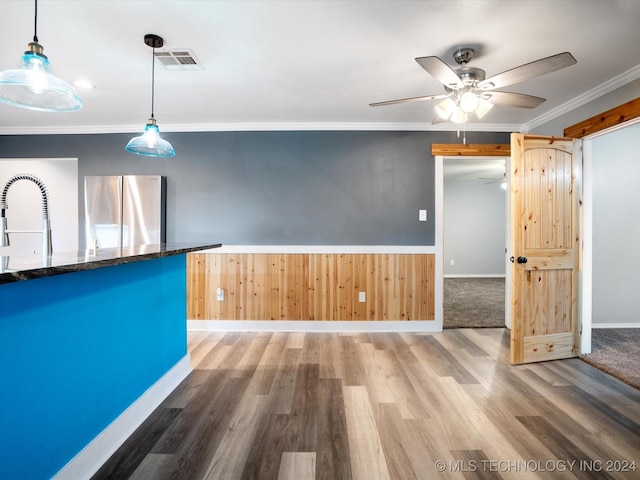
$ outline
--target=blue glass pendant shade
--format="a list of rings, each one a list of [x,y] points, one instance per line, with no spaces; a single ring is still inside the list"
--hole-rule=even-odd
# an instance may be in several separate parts
[[[20,69],[7,70],[0,73],[0,101],[13,106],[27,109],[52,112],[69,112],[79,110],[82,106],[82,101],[72,86],[50,73],[50,66],[48,58],[42,52],[42,46],[33,41],[29,46],[29,51],[25,52],[22,58],[22,65]]]
[[[145,156],[158,157],[171,157],[175,155],[175,151],[170,143],[160,137],[159,130],[155,120],[152,116],[149,120],[142,135],[131,139],[126,146],[126,150],[132,153]]]

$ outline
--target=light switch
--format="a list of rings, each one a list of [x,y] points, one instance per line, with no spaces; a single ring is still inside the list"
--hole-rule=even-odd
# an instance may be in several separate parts
[[[366,292],[359,292],[359,296],[358,298],[360,303],[362,303],[366,302]]]
[[[224,289],[222,288],[217,288],[217,301],[224,301]]]
[[[427,220],[427,210],[419,210],[419,221],[426,222]]]

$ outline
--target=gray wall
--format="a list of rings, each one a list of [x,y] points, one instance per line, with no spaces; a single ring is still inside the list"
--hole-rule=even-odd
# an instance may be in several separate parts
[[[639,127],[633,126],[592,139],[593,177],[593,234],[592,323],[599,324],[639,323],[637,312],[640,305],[638,298],[638,282],[635,274],[640,266],[640,259],[635,244],[640,232],[635,207],[640,204],[637,182],[640,177],[640,164],[637,151],[632,146],[633,140],[638,138]],[[545,124],[532,129],[532,133],[561,136],[564,128],[640,97],[640,78]]]
[[[334,245],[434,245],[434,160],[430,153],[432,143],[460,143],[455,132],[408,132],[348,131],[304,132],[228,132],[162,133],[176,148],[176,156],[167,160],[130,155],[123,148],[134,134],[0,136],[0,157],[9,158],[33,157],[78,157],[79,205],[83,205],[82,181],[85,175],[144,174],[167,175],[167,242],[218,242],[226,244]],[[509,134],[468,132],[467,143],[509,143]],[[418,222],[418,209],[428,209],[428,222]]]
[[[506,192],[496,183],[485,185],[486,180],[471,179],[467,180],[447,179],[445,176],[444,188],[444,276],[504,276],[505,274]],[[453,266],[449,264],[451,259],[455,261]]]
[[[593,323],[598,324],[629,323],[639,324],[640,299],[639,294],[640,249],[638,249],[638,238],[640,238],[640,223],[636,209],[640,204],[640,190],[637,185],[640,178],[640,155],[635,145],[640,135],[640,125],[635,125],[592,139],[593,172]]]

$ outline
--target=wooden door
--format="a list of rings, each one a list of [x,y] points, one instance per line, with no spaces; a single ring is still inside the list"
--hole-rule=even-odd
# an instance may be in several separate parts
[[[511,363],[516,364],[573,357],[579,355],[580,329],[579,300],[579,284],[581,260],[581,187],[582,169],[581,140],[536,136],[513,133],[511,139],[511,252],[513,262],[511,266]]]

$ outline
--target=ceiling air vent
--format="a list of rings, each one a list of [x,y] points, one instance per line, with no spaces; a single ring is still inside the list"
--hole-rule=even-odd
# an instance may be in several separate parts
[[[193,52],[189,49],[174,49],[176,50],[164,51],[156,51],[155,56],[160,62],[166,70],[197,70],[202,69],[201,65],[198,62]]]

